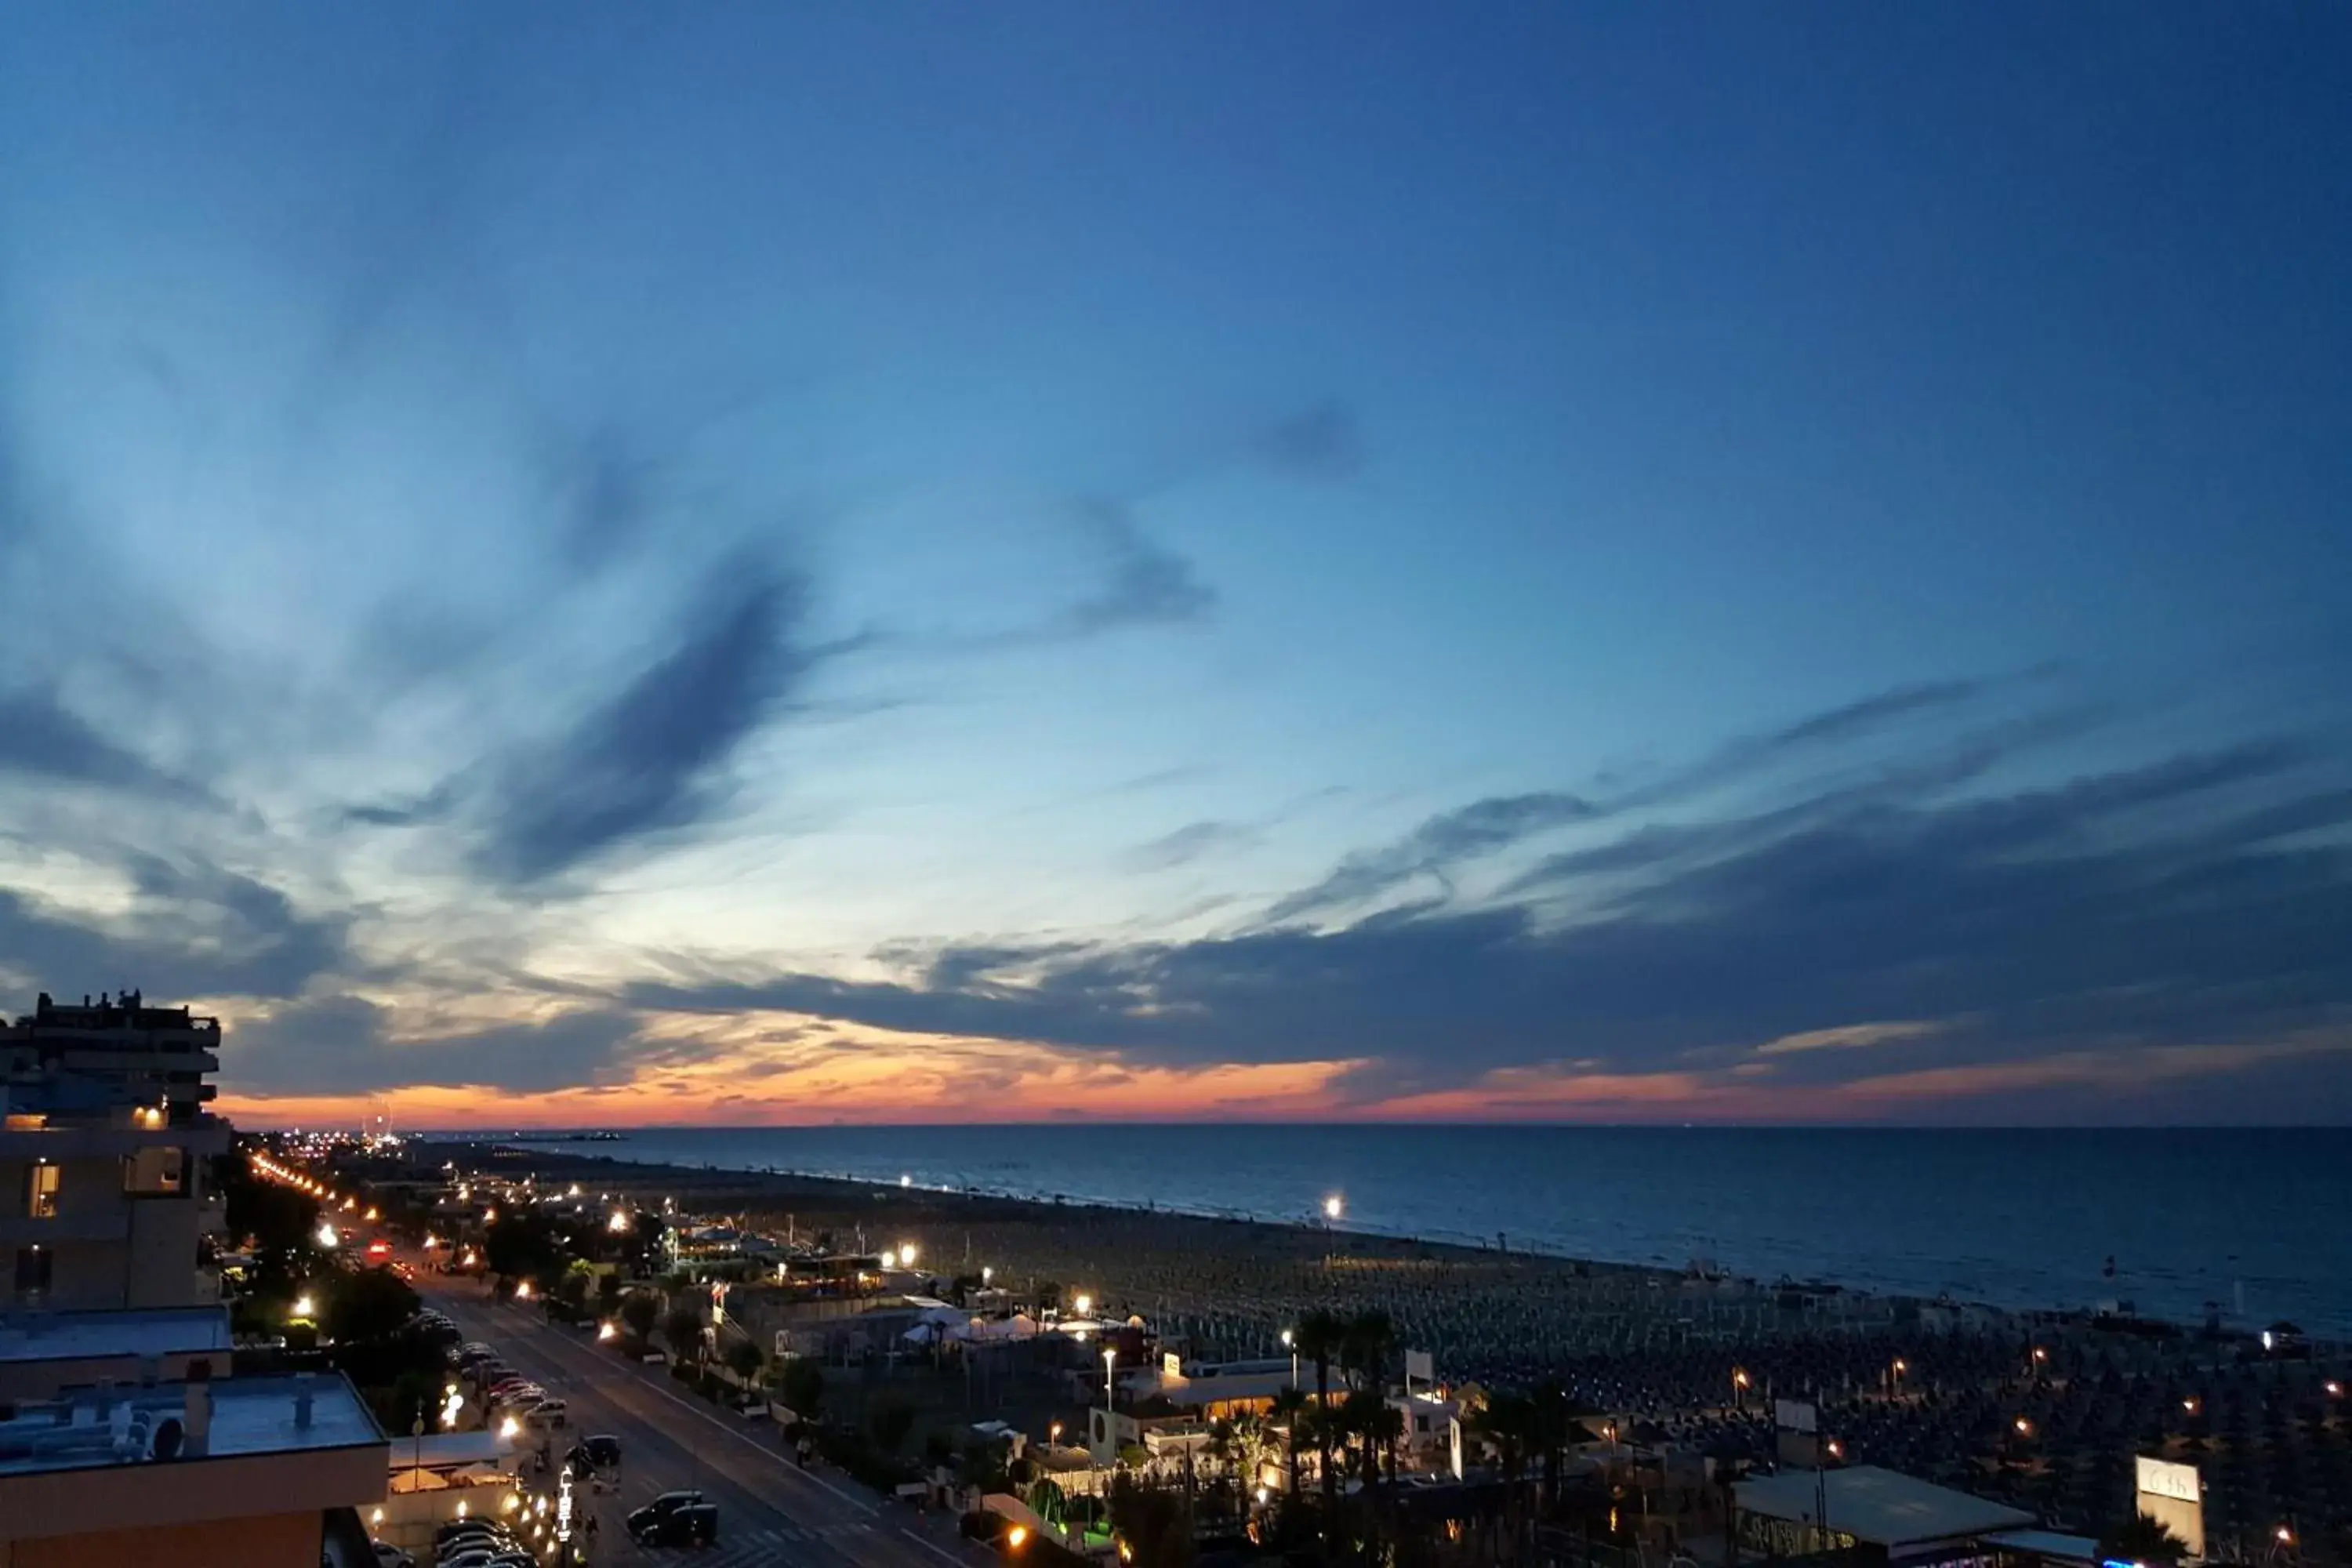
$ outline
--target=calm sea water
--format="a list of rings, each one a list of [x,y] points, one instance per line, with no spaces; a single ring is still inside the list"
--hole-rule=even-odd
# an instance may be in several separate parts
[[[2210,1301],[2237,1322],[2297,1321],[2310,1331],[2352,1337],[2352,1131],[2205,1130],[1984,1131],[1413,1127],[1059,1126],[658,1130],[632,1132],[624,1143],[570,1146],[637,1161],[785,1171],[1003,1194],[1292,1220],[1312,1217],[1328,1194],[1343,1195],[1345,1227],[1460,1242],[1507,1240],[1513,1248],[1679,1268],[1698,1255],[1752,1277],[1831,1279],[1873,1290],[1979,1300],[2014,1308],[2077,1308],[2120,1299],[2146,1315],[2200,1320]]]

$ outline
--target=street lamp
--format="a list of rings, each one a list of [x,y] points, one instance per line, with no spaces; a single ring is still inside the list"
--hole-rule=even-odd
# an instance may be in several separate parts
[[[1113,1368],[1117,1353],[1116,1347],[1108,1347],[1102,1352],[1106,1367],[1106,1409],[1107,1415],[1113,1410],[1115,1385]]]
[[[338,1244],[338,1234],[335,1227],[330,1223],[321,1222],[315,1235],[317,1245],[323,1248],[332,1248]]]
[[[1299,1360],[1296,1343],[1295,1331],[1286,1328],[1281,1334],[1281,1342],[1289,1353],[1291,1365],[1290,1384],[1294,1389],[1298,1385]]]
[[[992,1266],[984,1266],[981,1272],[983,1287],[988,1286],[992,1279]]]
[[[312,1295],[306,1293],[298,1297],[293,1303],[293,1315],[299,1319],[310,1319],[315,1314],[316,1309],[315,1300]]]
[[[1074,1302],[1076,1312],[1082,1317],[1088,1316],[1092,1311],[1093,1300],[1092,1296],[1083,1293],[1076,1296]]]
[[[915,1244],[908,1242],[901,1242],[898,1252],[902,1267],[912,1268],[918,1252]]]
[[[1328,1221],[1336,1222],[1341,1217],[1344,1206],[1342,1198],[1336,1194],[1326,1197],[1323,1203],[1323,1212]]]
[[[617,1208],[613,1210],[608,1219],[608,1231],[615,1234],[627,1232],[631,1227],[631,1221],[626,1211]]]

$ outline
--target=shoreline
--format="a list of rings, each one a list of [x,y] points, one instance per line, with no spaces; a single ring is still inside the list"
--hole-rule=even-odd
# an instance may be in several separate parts
[[[1237,1212],[1192,1210],[1087,1197],[889,1182],[841,1173],[632,1159],[604,1142],[499,1139],[437,1141],[434,1146],[520,1163],[569,1182],[593,1172],[609,1189],[677,1196],[682,1205],[739,1215],[753,1226],[813,1234],[833,1222],[875,1226],[874,1249],[895,1244],[890,1226],[925,1232],[926,1272],[946,1279],[961,1270],[965,1257],[938,1247],[942,1225],[981,1242],[970,1266],[1002,1262],[1024,1276],[1070,1285],[1100,1276],[1105,1299],[1187,1318],[1254,1318],[1263,1323],[1306,1309],[1255,1300],[1222,1314],[1195,1290],[1154,1289],[1149,1257],[1139,1269],[1122,1266],[1108,1253],[1240,1255],[1264,1271],[1291,1269],[1284,1296],[1306,1304],[1330,1293],[1323,1280],[1297,1276],[1302,1263],[1327,1272],[1419,1268],[1459,1288],[1445,1294],[1475,1295],[1474,1274],[1493,1289],[1523,1289],[1545,1281],[1570,1291],[1587,1312],[1673,1319],[1687,1339],[1729,1342],[1916,1327],[1924,1319],[1979,1331],[2091,1326],[2095,1309],[2016,1308],[1978,1300],[1873,1290],[1828,1278],[1767,1279],[1726,1269],[1702,1274],[1657,1263],[1597,1258]],[[2132,1321],[2187,1335],[2203,1327],[2192,1321],[2135,1313]],[[1057,1230],[1082,1235],[1081,1245],[1041,1247],[1016,1233]],[[1126,1288],[1113,1282],[1139,1271],[1145,1278]]]

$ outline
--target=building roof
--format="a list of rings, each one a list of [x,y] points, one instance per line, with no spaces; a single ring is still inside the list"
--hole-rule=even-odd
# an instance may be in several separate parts
[[[1293,1383],[1286,1364],[1282,1370],[1193,1378],[1170,1377],[1163,1373],[1153,1373],[1148,1380],[1121,1378],[1122,1388],[1138,1398],[1161,1397],[1179,1408],[1196,1408],[1238,1400],[1272,1399]],[[1349,1384],[1336,1371],[1331,1383],[1336,1391],[1344,1391]],[[1310,1377],[1304,1385],[1310,1393],[1314,1385]]]
[[[1820,1502],[1816,1485],[1826,1497],[1826,1527],[1887,1548],[2032,1526],[2039,1521],[2030,1513],[1880,1467],[1856,1466],[1818,1472],[1794,1469],[1735,1484],[1736,1505],[1744,1511],[1792,1521],[1812,1522]]]
[[[226,1357],[234,1350],[227,1310],[220,1305],[186,1308],[40,1312],[0,1318],[0,1363],[91,1360],[120,1357],[152,1358],[173,1354],[216,1352]]]
[[[69,1400],[23,1404],[15,1418],[0,1423],[0,1477],[155,1463],[187,1464],[214,1459],[382,1445],[385,1440],[368,1407],[342,1375],[290,1374],[214,1381],[207,1385],[213,1405],[205,1455],[182,1454],[170,1461],[152,1458],[152,1435],[165,1419],[183,1420],[189,1384],[114,1390],[109,1413],[102,1416],[96,1393],[79,1392]],[[131,1434],[142,1425],[151,1435],[143,1446]],[[304,1394],[310,1399],[306,1420],[297,1407]]]
[[[2099,1563],[2104,1556],[2095,1539],[2038,1529],[2021,1529],[1997,1532],[1985,1537],[1987,1543],[2042,1557]]]

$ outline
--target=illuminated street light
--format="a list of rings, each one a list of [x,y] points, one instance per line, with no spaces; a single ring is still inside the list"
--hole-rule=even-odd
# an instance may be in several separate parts
[[[1079,1294],[1075,1299],[1075,1309],[1081,1317],[1090,1314],[1093,1307],[1093,1298],[1087,1294]]]
[[[911,1187],[911,1175],[907,1173],[902,1173],[899,1179],[899,1186],[903,1189]]]
[[[296,1318],[307,1320],[312,1318],[316,1310],[315,1299],[310,1294],[306,1293],[298,1297],[293,1303],[293,1314]]]
[[[910,1242],[901,1242],[898,1251],[902,1266],[910,1268],[916,1259],[917,1252],[916,1246]]]
[[[614,1209],[608,1219],[608,1231],[614,1233],[625,1233],[631,1228],[631,1221],[626,1210]]]
[[[515,1289],[515,1299],[519,1300],[529,1300],[532,1295],[532,1288],[530,1280],[525,1279],[518,1282]]]
[[[329,1223],[322,1222],[320,1226],[315,1237],[316,1241],[319,1246],[325,1248],[333,1248],[338,1243],[338,1234],[334,1226]]]
[[[1323,1204],[1323,1211],[1327,1220],[1335,1222],[1341,1217],[1343,1211],[1343,1200],[1339,1194],[1328,1195]]]
[[[897,1255],[894,1249],[885,1249],[880,1255],[880,1264],[883,1268],[887,1269],[895,1268],[897,1264]]]
[[[985,1288],[992,1279],[993,1270],[992,1266],[983,1266],[982,1272],[982,1284]]]
[[[1017,1549],[1024,1545],[1027,1538],[1028,1532],[1025,1526],[1016,1524],[1011,1529],[1006,1537],[1008,1547]]]
[[[608,1320],[600,1323],[597,1338],[601,1342],[610,1342],[617,1338],[618,1331],[615,1324]]]
[[[509,1415],[502,1421],[499,1430],[499,1435],[501,1438],[510,1440],[519,1436],[521,1430],[521,1425],[514,1416]]]

